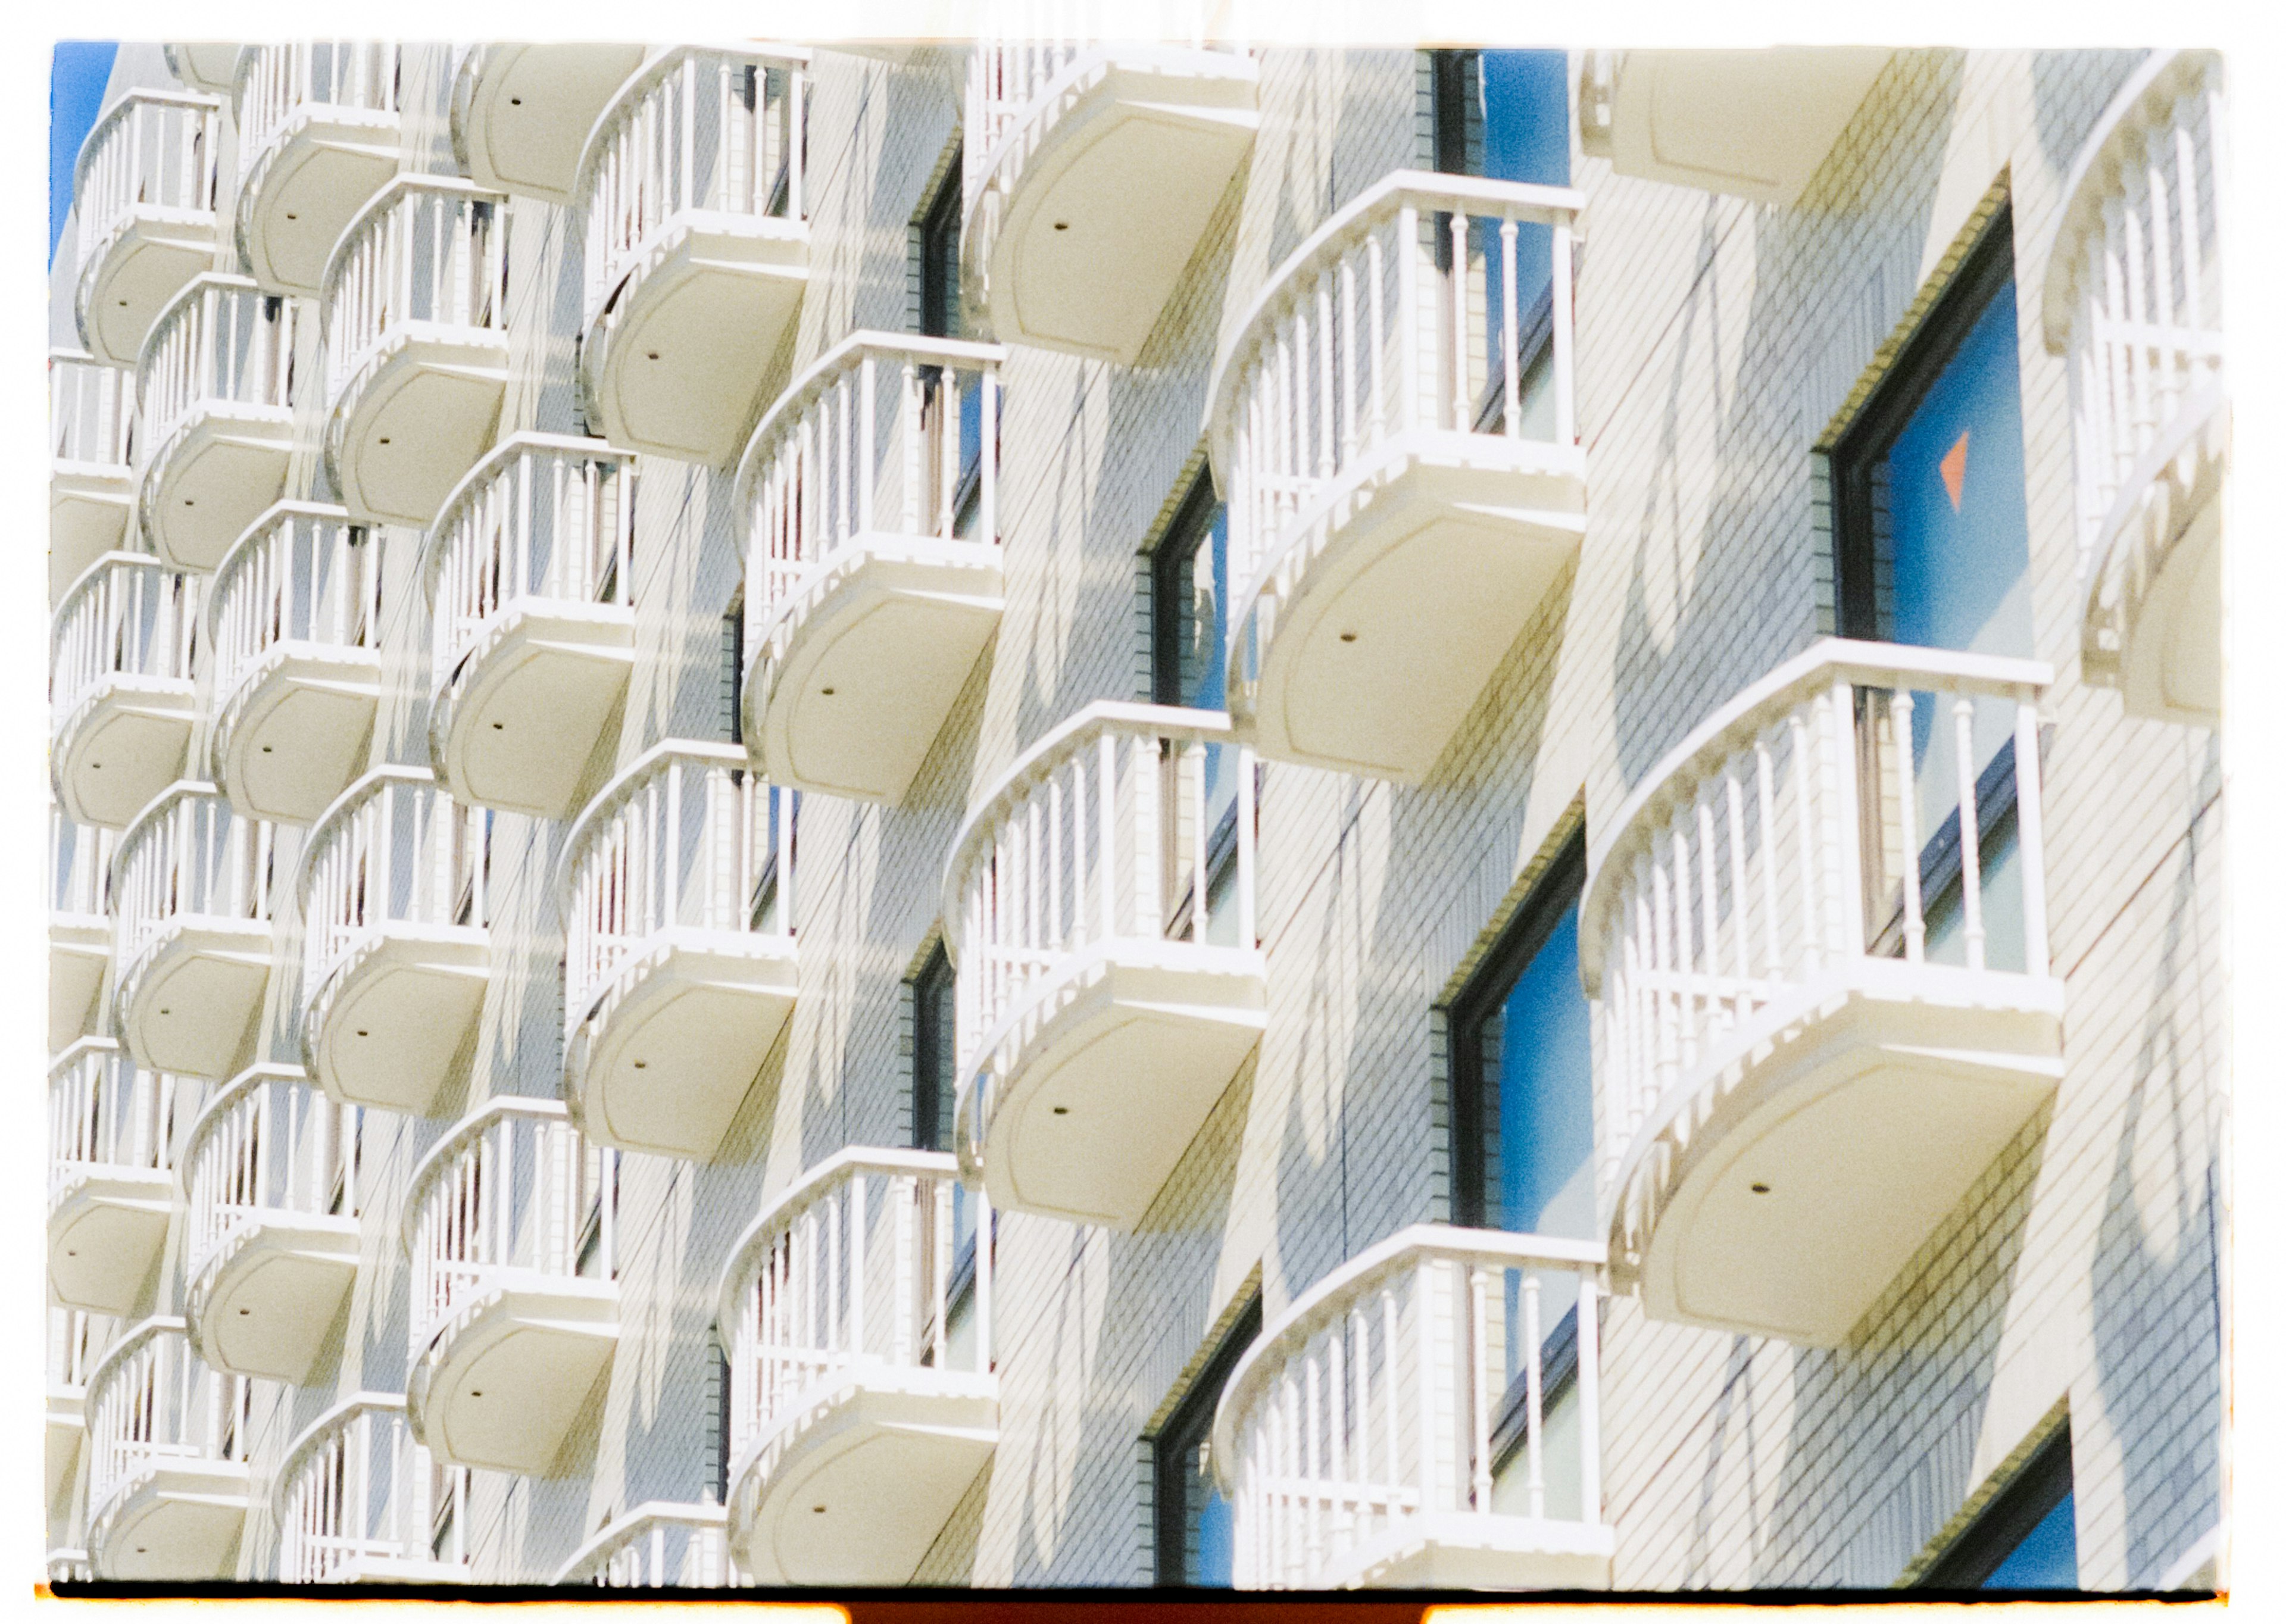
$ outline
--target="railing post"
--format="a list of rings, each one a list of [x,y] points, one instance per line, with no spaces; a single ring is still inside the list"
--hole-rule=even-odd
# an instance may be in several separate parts
[[[2042,771],[2038,708],[2028,696],[2017,698],[2014,745],[2018,833],[2026,974],[2044,977],[2051,972],[2045,882],[2045,839],[2042,817]]]

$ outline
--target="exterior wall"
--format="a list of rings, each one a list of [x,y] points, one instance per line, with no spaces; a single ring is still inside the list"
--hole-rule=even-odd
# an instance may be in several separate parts
[[[2134,54],[1919,51],[1896,56],[1793,209],[1617,177],[1601,159],[1573,159],[1588,210],[1578,279],[1576,385],[1590,493],[1586,541],[1423,787],[1407,789],[1278,762],[1262,769],[1257,911],[1268,970],[1268,1030],[1132,1234],[1005,1213],[997,1253],[1001,1442],[918,1575],[925,1583],[1147,1584],[1152,1570],[1147,1439],[1257,1285],[1269,1319],[1345,1260],[1408,1224],[1449,1217],[1449,1105],[1441,1010],[1580,820],[1594,833],[1699,719],[1833,626],[1833,571],[1818,450],[1885,346],[1925,304],[2004,173],[2012,201],[2038,654],[2055,666],[2045,767],[2053,960],[2068,988],[2065,1082],[1838,1351],[1816,1351],[1654,1322],[1623,1297],[1604,1315],[1604,1491],[1620,1588],[1884,1585],[1919,1570],[2061,1412],[2072,1428],[2082,1583],[2101,1589],[2153,1582],[2221,1516],[2219,1147],[2227,1092],[2224,826],[2217,737],[2124,714],[2117,692],[2081,683],[2067,378],[2039,343],[2041,278],[2066,171]],[[761,1207],[840,1147],[910,1142],[913,973],[938,936],[946,856],[964,811],[1028,745],[1091,700],[1148,697],[1147,552],[1201,467],[1210,368],[1256,293],[1316,225],[1390,170],[1430,166],[1425,59],[1410,51],[1265,51],[1259,136],[1135,368],[1013,346],[1005,367],[1000,498],[1007,608],[902,808],[804,797],[793,888],[800,978],[793,1015],[713,1163],[626,1155],[618,1232],[623,1342],[557,1478],[475,1473],[472,1578],[544,1581],[603,1523],[636,1503],[710,1494],[713,1294],[729,1249]],[[463,1097],[427,1119],[368,1115],[364,1265],[334,1364],[306,1387],[259,1383],[256,1480],[337,1396],[404,1390],[409,1325],[400,1207],[412,1167],[457,1117],[498,1094],[555,1097],[563,1076],[561,822],[495,816],[492,975]],[[852,330],[914,327],[910,233],[961,126],[961,53],[924,50],[896,64],[821,50],[810,79],[811,284],[764,401]],[[662,738],[728,739],[721,626],[743,576],[733,471],[642,459],[637,513],[637,658],[619,728],[589,767],[590,791]],[[509,204],[512,378],[500,430],[584,431],[573,372],[581,255],[570,210],[518,197]],[[383,533],[385,692],[372,761],[427,765],[430,647],[416,531]],[[407,51],[405,167],[452,173],[449,50]],[[288,907],[256,1058],[296,1061],[301,922]],[[241,1576],[272,1573],[278,1534],[266,1505],[249,1519]],[[305,451],[288,494],[326,501],[328,471]],[[303,444],[318,445],[325,402],[303,391]],[[183,1282],[170,1257],[155,1313],[178,1308]],[[322,374],[311,320],[300,375]]]

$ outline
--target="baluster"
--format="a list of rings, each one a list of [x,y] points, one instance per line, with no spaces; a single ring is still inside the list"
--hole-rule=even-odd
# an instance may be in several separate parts
[[[1976,773],[1973,737],[1975,702],[1966,696],[1956,698],[1953,708],[1960,800],[1959,815],[1961,887],[1967,965],[1974,972],[1985,968],[1983,918],[1981,884]]]

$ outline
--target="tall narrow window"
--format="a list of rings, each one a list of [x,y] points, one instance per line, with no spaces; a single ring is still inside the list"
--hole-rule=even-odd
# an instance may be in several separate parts
[[[1152,694],[1156,703],[1218,711],[1226,708],[1227,608],[1230,597],[1226,509],[1213,492],[1210,476],[1202,469],[1152,555]],[[1226,905],[1236,871],[1237,753],[1227,746],[1211,745],[1207,752],[1206,816],[1208,820],[1207,940],[1218,945],[1236,945],[1236,909]],[[1170,927],[1179,931],[1193,899],[1185,896]]]
[[[913,1021],[911,1130],[915,1148],[947,1152],[954,1147],[957,1104],[955,974],[941,939],[910,984]],[[948,1368],[965,1370],[975,1368],[975,1297],[978,1271],[978,1201],[964,1184],[953,1187],[953,1268],[946,1313]]]
[[[2078,1589],[2074,1484],[2069,1427],[2044,1445],[1919,1581],[1921,1587],[1948,1589],[2043,1590]]]
[[[937,189],[913,224],[915,267],[918,287],[918,321],[922,336],[960,340],[965,335],[960,288],[961,154],[954,149]],[[953,471],[953,533],[972,540],[981,514],[982,404],[981,381],[972,375],[954,391],[945,388],[950,374],[934,367],[923,369],[925,442],[933,461],[944,439],[941,428],[945,412],[958,411],[958,469]],[[935,466],[924,472],[926,490],[940,490],[944,470]]]
[[[725,611],[721,622],[720,640],[721,654],[720,709],[725,737],[734,744],[744,742],[740,697],[745,656],[745,613],[742,590]]]
[[[956,147],[939,185],[917,220],[920,333],[928,336],[958,338],[963,335],[959,281],[961,153]]]
[[[1257,1296],[1242,1311],[1164,1425],[1153,1439],[1153,1501],[1156,1584],[1227,1588],[1234,1581],[1233,1507],[1221,1493],[1213,1474],[1210,1444],[1215,1409],[1237,1360],[1262,1332],[1262,1309]]]

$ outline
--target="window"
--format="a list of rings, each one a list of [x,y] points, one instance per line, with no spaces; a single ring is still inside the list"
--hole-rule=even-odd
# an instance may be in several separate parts
[[[711,1335],[707,1341],[706,1396],[712,1423],[707,1439],[706,1472],[706,1491],[712,1504],[728,1504],[730,1457],[731,1387],[728,1356],[717,1337]]]
[[[1230,599],[1227,518],[1225,505],[1215,497],[1210,475],[1202,468],[1151,556],[1152,698],[1155,703],[1217,711],[1226,708],[1227,608]],[[1209,829],[1207,941],[1218,945],[1236,945],[1236,910],[1227,904],[1236,870],[1237,753],[1233,748],[1211,745],[1207,753],[1206,815]],[[1171,935],[1186,932],[1192,898],[1186,890],[1176,904],[1169,927]]]
[[[577,1276],[609,1280],[617,1278],[614,1234],[619,1193],[619,1159],[617,1150],[589,1145],[584,1151],[584,1180],[587,1186],[583,1217],[576,1251],[574,1273]]]
[[[919,288],[919,332],[927,336],[959,338],[963,334],[959,280],[962,153],[956,146],[946,165],[938,188],[926,204],[915,225]]]
[[[911,1111],[912,1141],[916,1148],[947,1152],[954,1147],[958,1081],[955,1068],[955,975],[941,938],[910,983],[913,1014]],[[953,1187],[953,1269],[946,1313],[948,1368],[961,1370],[974,1369],[974,1299],[978,1267],[975,1197],[964,1184]]]
[[[944,165],[941,181],[913,225],[915,272],[918,287],[918,330],[926,337],[959,339],[965,336],[960,285],[961,150],[956,146]],[[974,540],[981,509],[982,398],[981,381],[974,374],[966,375],[949,401],[944,368],[928,367],[922,371],[924,441],[932,466],[923,470],[924,490],[942,489],[942,422],[947,410],[957,410],[959,468],[953,481],[954,535]]]
[[[797,857],[800,792],[789,791],[767,794],[758,780],[753,790],[767,804],[766,828],[756,832],[768,841],[767,853],[756,875],[749,906],[750,928],[757,933],[792,934],[794,927],[781,908],[782,897],[791,895],[791,869]]]
[[[2074,1492],[2069,1426],[2044,1445],[1919,1581],[1920,1587],[1944,1589],[2042,1590],[2078,1589]]]
[[[745,660],[745,615],[744,595],[741,589],[725,611],[720,623],[720,711],[724,735],[732,744],[743,744],[743,719],[740,701]]]
[[[1155,1583],[1162,1585],[1227,1587],[1233,1582],[1233,1509],[1215,1481],[1209,1454],[1215,1408],[1237,1360],[1260,1334],[1263,1318],[1258,1294],[1242,1311],[1171,1416],[1152,1440]]]

